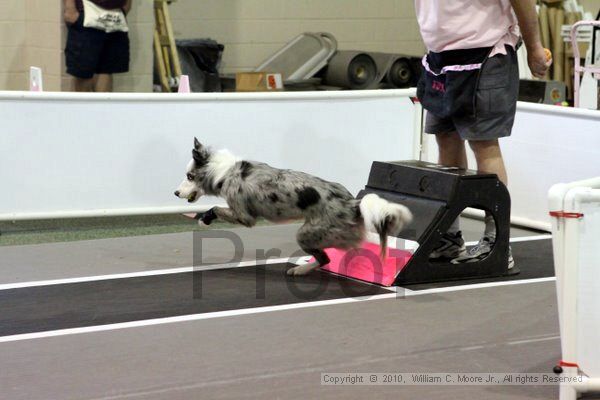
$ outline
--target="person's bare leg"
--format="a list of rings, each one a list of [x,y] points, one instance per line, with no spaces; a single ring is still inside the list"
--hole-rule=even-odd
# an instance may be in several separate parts
[[[74,88],[76,92],[93,92],[94,90],[94,79],[92,78],[87,79],[79,78],[75,77],[77,78],[74,78]]]
[[[474,153],[477,163],[478,170],[496,174],[500,180],[506,185],[508,184],[507,174],[498,139],[493,140],[477,141],[469,141],[469,144]],[[496,234],[495,223],[490,213],[486,210],[484,235],[495,240]]]
[[[469,144],[474,153],[477,163],[478,170],[490,173],[495,173],[502,182],[506,185],[508,181],[507,174],[500,147],[497,139],[492,140],[476,141],[469,141]],[[485,257],[493,248],[496,238],[496,224],[490,212],[486,210],[484,223],[485,225],[483,236],[478,245],[472,248],[467,255],[452,260],[452,263],[459,264],[465,262],[471,262]],[[513,268],[514,262],[511,251],[509,246],[508,261],[508,269]]]
[[[439,150],[438,164],[451,167],[467,168],[467,159],[465,145],[464,141],[457,132],[436,134],[436,138]],[[439,246],[434,249],[430,255],[434,259],[442,257],[447,258],[454,258],[458,256],[463,255],[466,250],[460,231],[460,217],[457,217],[448,229]]]
[[[469,141],[469,144],[474,153],[477,163],[478,170],[497,174],[500,180],[506,185],[508,184],[507,174],[501,151],[498,140],[494,139],[495,140],[475,141]]]
[[[96,92],[112,92],[113,90],[113,78],[111,74],[97,74],[96,76],[95,89]]]
[[[467,160],[464,140],[462,140],[457,132],[436,134],[436,140],[438,145],[439,153],[438,163],[442,165],[452,167],[467,168]]]

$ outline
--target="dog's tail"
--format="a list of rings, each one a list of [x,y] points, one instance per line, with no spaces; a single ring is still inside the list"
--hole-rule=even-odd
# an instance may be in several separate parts
[[[397,234],[401,229],[412,221],[412,214],[408,208],[399,204],[389,202],[374,194],[368,194],[360,201],[360,210],[363,217],[366,230],[378,234],[380,239],[381,255],[382,260],[385,259],[387,250],[387,236]]]

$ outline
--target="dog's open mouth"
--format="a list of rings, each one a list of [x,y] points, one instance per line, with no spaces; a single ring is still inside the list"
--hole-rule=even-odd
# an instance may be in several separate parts
[[[188,203],[192,203],[193,202],[197,199],[198,193],[198,192],[194,191],[196,192],[191,193],[189,197],[188,198]]]

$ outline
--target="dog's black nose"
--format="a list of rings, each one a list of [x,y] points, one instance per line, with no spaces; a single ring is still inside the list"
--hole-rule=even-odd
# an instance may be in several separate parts
[[[174,194],[175,196],[179,197],[180,193],[180,191],[175,191]]]

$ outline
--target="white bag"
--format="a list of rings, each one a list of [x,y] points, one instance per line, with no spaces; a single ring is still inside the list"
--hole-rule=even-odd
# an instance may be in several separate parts
[[[84,27],[99,29],[108,33],[118,31],[127,32],[129,31],[124,12],[119,9],[111,10],[107,10],[98,6],[90,0],[83,0],[84,12]]]

